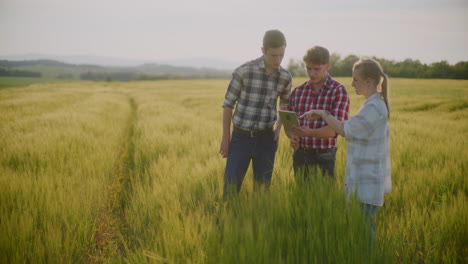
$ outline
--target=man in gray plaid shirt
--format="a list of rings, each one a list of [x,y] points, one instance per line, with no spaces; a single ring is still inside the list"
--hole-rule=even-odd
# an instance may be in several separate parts
[[[271,180],[276,150],[281,129],[281,122],[277,116],[277,99],[280,98],[280,109],[287,109],[292,79],[290,73],[280,66],[285,52],[286,40],[283,34],[277,30],[271,30],[266,32],[263,39],[262,56],[259,58],[246,63],[234,70],[231,81],[228,87],[223,105],[223,134],[219,153],[227,159],[224,177],[225,182],[223,195],[225,199],[231,191],[239,192],[251,160],[254,176],[254,188],[260,185],[268,187]],[[233,124],[232,138],[231,135],[231,120]]]

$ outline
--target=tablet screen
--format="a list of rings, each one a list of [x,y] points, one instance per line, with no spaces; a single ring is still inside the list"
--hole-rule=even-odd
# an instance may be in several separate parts
[[[279,110],[280,117],[285,130],[285,131],[289,131],[293,125],[299,125],[299,121],[295,112],[291,111],[281,110]]]

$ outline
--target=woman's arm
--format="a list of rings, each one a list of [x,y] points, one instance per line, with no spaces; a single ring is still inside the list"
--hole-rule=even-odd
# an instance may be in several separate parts
[[[327,111],[323,110],[312,110],[308,112],[307,112],[300,116],[300,118],[306,118],[310,121],[317,120],[315,119],[321,118],[327,123],[329,127],[335,131],[335,132],[344,137],[345,135],[343,122],[337,119],[333,116]]]

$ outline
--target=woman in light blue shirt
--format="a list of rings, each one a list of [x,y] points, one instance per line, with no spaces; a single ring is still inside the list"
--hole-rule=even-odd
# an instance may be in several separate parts
[[[356,114],[347,121],[341,122],[325,111],[321,110],[311,110],[300,117],[312,120],[322,118],[334,130],[340,135],[344,137],[348,143],[348,147],[346,163],[345,189],[347,196],[355,193],[362,203],[362,206],[370,220],[372,234],[375,234],[374,217],[378,207],[384,204],[384,193],[391,193],[391,175],[389,145],[389,130],[388,119],[390,115],[388,92],[389,88],[388,79],[378,61],[366,58],[362,58],[353,65],[353,79],[352,84],[356,94],[364,96],[366,100]]]

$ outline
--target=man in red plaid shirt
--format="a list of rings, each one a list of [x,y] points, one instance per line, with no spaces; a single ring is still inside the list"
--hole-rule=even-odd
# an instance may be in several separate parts
[[[288,110],[296,112],[297,116],[303,115],[304,113],[313,109],[318,110],[324,110],[341,121],[347,120],[349,115],[349,101],[348,94],[344,86],[332,78],[327,72],[330,68],[329,55],[329,51],[323,47],[315,46],[307,51],[303,58],[310,80],[296,87],[289,97],[289,105]],[[318,168],[322,175],[327,175],[334,178],[336,151],[337,133],[328,126],[325,121],[321,119],[310,121],[304,118],[299,120],[301,126],[295,126],[287,133],[291,140],[291,145],[294,149],[293,160],[294,171],[297,176],[298,170],[307,175],[314,169]]]

